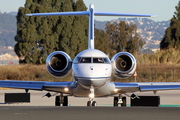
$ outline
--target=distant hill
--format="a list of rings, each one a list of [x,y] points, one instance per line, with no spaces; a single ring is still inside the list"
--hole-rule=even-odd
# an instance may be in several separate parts
[[[13,46],[13,48],[16,42],[14,41],[14,37],[16,34],[16,28],[17,30],[16,23],[16,19],[14,15],[6,13],[0,13],[0,46]]]
[[[9,13],[8,14],[15,16],[17,15],[17,12],[11,12]]]
[[[115,19],[110,21],[110,22],[114,22],[125,21],[128,23],[132,23],[136,24],[138,28],[138,32],[141,36],[146,42],[146,46],[145,44],[144,49],[148,49],[159,48],[159,44],[162,39],[163,36],[167,27],[169,27],[170,21],[157,21],[157,22],[150,19],[144,18],[138,19],[140,18],[118,18],[120,19]],[[105,30],[105,26],[108,21],[102,21],[104,22],[99,21],[95,21],[95,26],[98,30],[99,29]]]

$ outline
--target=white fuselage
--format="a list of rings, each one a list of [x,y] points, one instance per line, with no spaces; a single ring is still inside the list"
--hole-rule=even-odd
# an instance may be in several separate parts
[[[89,89],[93,87],[95,90],[95,96],[105,96],[109,95],[113,92],[114,88],[114,84],[112,83],[110,83],[110,79],[112,71],[112,68],[111,63],[107,55],[104,53],[98,50],[94,49],[87,49],[78,54],[75,58],[72,65],[72,75],[74,79],[77,84],[76,88],[72,89],[73,94],[76,96],[88,96],[89,94]]]

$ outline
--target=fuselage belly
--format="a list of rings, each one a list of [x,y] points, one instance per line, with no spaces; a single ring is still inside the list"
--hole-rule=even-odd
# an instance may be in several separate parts
[[[100,87],[94,89],[95,95],[95,97],[103,97],[113,95],[115,86],[113,83],[109,82],[106,83],[106,84]],[[77,83],[76,87],[71,87],[70,91],[71,91],[74,96],[79,97],[89,97],[90,92],[89,89],[87,89]]]

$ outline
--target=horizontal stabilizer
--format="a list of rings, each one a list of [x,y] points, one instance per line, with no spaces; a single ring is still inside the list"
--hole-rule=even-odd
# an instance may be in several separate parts
[[[136,14],[126,13],[122,13],[108,12],[101,12],[95,11],[94,15],[97,16],[120,16],[133,17],[156,17],[156,15],[140,14]]]
[[[61,12],[47,13],[40,13],[26,14],[28,16],[66,16],[77,15],[82,16],[84,15],[89,16],[90,12],[89,14],[89,11],[80,11],[76,12]],[[108,12],[101,12],[95,11],[94,14],[96,16],[119,16],[134,17],[156,17],[156,15],[141,14],[136,14],[126,13],[122,13]]]
[[[28,16],[66,16],[77,15],[81,15],[79,16],[84,15],[89,15],[89,11],[80,11],[78,12],[61,12],[47,13],[39,13],[25,14]]]

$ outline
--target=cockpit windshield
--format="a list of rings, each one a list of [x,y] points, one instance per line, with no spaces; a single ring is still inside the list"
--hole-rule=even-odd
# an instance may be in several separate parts
[[[74,61],[74,63],[99,63],[110,64],[110,60],[108,58],[94,57],[77,57]]]
[[[104,63],[103,59],[101,58],[93,58],[93,63]]]
[[[91,58],[89,57],[85,57],[81,58],[80,64],[81,63],[91,63]]]
[[[103,58],[104,62],[104,63],[109,64],[111,63],[109,59],[107,58]]]

